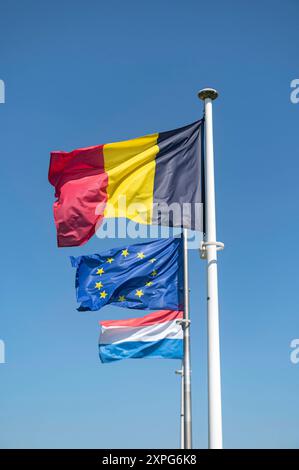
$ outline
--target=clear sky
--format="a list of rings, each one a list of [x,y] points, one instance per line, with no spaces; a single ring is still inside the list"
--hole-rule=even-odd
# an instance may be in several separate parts
[[[214,120],[218,240],[225,242],[226,248],[219,260],[224,447],[299,447],[298,422],[299,365],[290,363],[290,340],[299,337],[298,240],[298,128],[299,106],[290,102],[290,81],[298,77],[298,22],[299,6],[297,0],[229,1],[173,0],[129,1],[76,1],[54,0],[50,2],[2,0],[0,15],[0,77],[6,84],[6,104],[0,104],[1,202],[1,298],[0,337],[6,343],[6,364],[0,364],[0,447],[92,447],[106,448],[129,447],[177,447],[179,443],[179,379],[173,372],[181,364],[170,360],[139,360],[102,365],[97,357],[98,320],[132,316],[132,311],[109,306],[99,312],[80,313],[76,311],[74,272],[69,263],[69,255],[87,254],[120,245],[122,241],[93,239],[82,248],[58,249],[52,214],[53,189],[47,182],[49,152],[105,143],[178,127],[202,117],[202,104],[196,97],[197,90],[205,86],[215,86],[221,95],[214,105]],[[194,249],[190,254],[194,447],[207,448],[207,407],[205,266]]]

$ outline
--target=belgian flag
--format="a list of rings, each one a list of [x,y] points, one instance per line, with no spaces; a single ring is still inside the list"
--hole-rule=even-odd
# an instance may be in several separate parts
[[[204,178],[203,165],[203,119],[184,127],[170,131],[148,135],[134,139],[79,149],[70,152],[56,151],[51,153],[49,173],[49,181],[55,188],[54,216],[57,229],[58,246],[62,247],[82,245],[89,240],[101,223],[103,218],[124,217],[143,224],[156,224],[187,228],[203,231]]]

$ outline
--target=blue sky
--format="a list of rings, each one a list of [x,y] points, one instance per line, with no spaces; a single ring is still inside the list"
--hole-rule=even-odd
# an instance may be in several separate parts
[[[6,364],[0,364],[0,383],[1,447],[91,447],[106,448],[129,447],[177,447],[179,443],[179,379],[173,372],[179,365],[178,361],[164,360],[123,361],[110,365],[101,365],[97,356],[98,320],[132,316],[130,311],[107,307],[100,312],[80,313],[76,311],[74,276],[68,256],[85,254],[120,245],[122,241],[93,239],[82,248],[58,249],[52,215],[53,189],[47,182],[49,152],[114,141],[177,127],[202,117],[202,104],[196,97],[197,90],[205,86],[215,86],[221,94],[214,107],[215,154],[218,239],[225,242],[226,248],[219,259],[224,447],[298,447],[298,401],[299,367],[290,363],[290,340],[299,337],[298,242],[298,124],[299,106],[290,102],[290,81],[298,77],[298,2],[271,0],[260,2],[173,0],[157,1],[57,1],[47,2],[2,0],[0,16],[0,77],[6,84],[6,104],[0,104],[1,203],[1,300],[0,337],[6,343]],[[194,249],[190,254],[194,447],[207,448],[207,410],[205,266]]]

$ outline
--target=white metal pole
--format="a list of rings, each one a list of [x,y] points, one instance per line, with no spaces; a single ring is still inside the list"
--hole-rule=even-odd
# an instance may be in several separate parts
[[[181,449],[184,449],[185,447],[184,425],[184,367],[182,363],[181,374],[181,408],[180,417],[181,437],[180,442],[181,446]]]
[[[184,260],[184,316],[182,324],[184,335],[184,356],[183,360],[184,380],[184,435],[185,449],[192,449],[192,427],[191,404],[191,375],[190,352],[190,324],[189,301],[189,290],[188,267],[188,233],[187,229],[183,229]]]
[[[207,261],[207,297],[208,351],[208,376],[209,424],[209,448],[214,449],[222,449],[222,417],[221,394],[220,346],[219,329],[218,294],[217,261],[217,246],[222,244],[216,242],[215,188],[214,175],[213,127],[212,116],[212,101],[218,97],[218,91],[208,88],[202,90],[198,93],[198,97],[204,101],[205,115],[205,184],[206,196],[205,201],[206,213],[206,233],[204,245]]]
[[[184,429],[184,424],[185,426],[184,419],[184,373],[183,362],[180,370],[176,370],[176,374],[180,375],[181,379],[181,386],[180,405],[180,448],[183,449],[185,448]]]

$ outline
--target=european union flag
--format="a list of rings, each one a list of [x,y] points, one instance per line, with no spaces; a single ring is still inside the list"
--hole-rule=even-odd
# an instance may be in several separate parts
[[[77,268],[76,275],[76,285],[77,301],[81,303],[79,310],[98,310],[107,304],[113,304],[127,308],[164,310],[162,309],[178,310],[182,309],[183,301],[183,248],[181,238],[168,238],[155,240],[147,243],[131,245],[88,256],[82,256],[77,258],[71,257],[72,266]]]

